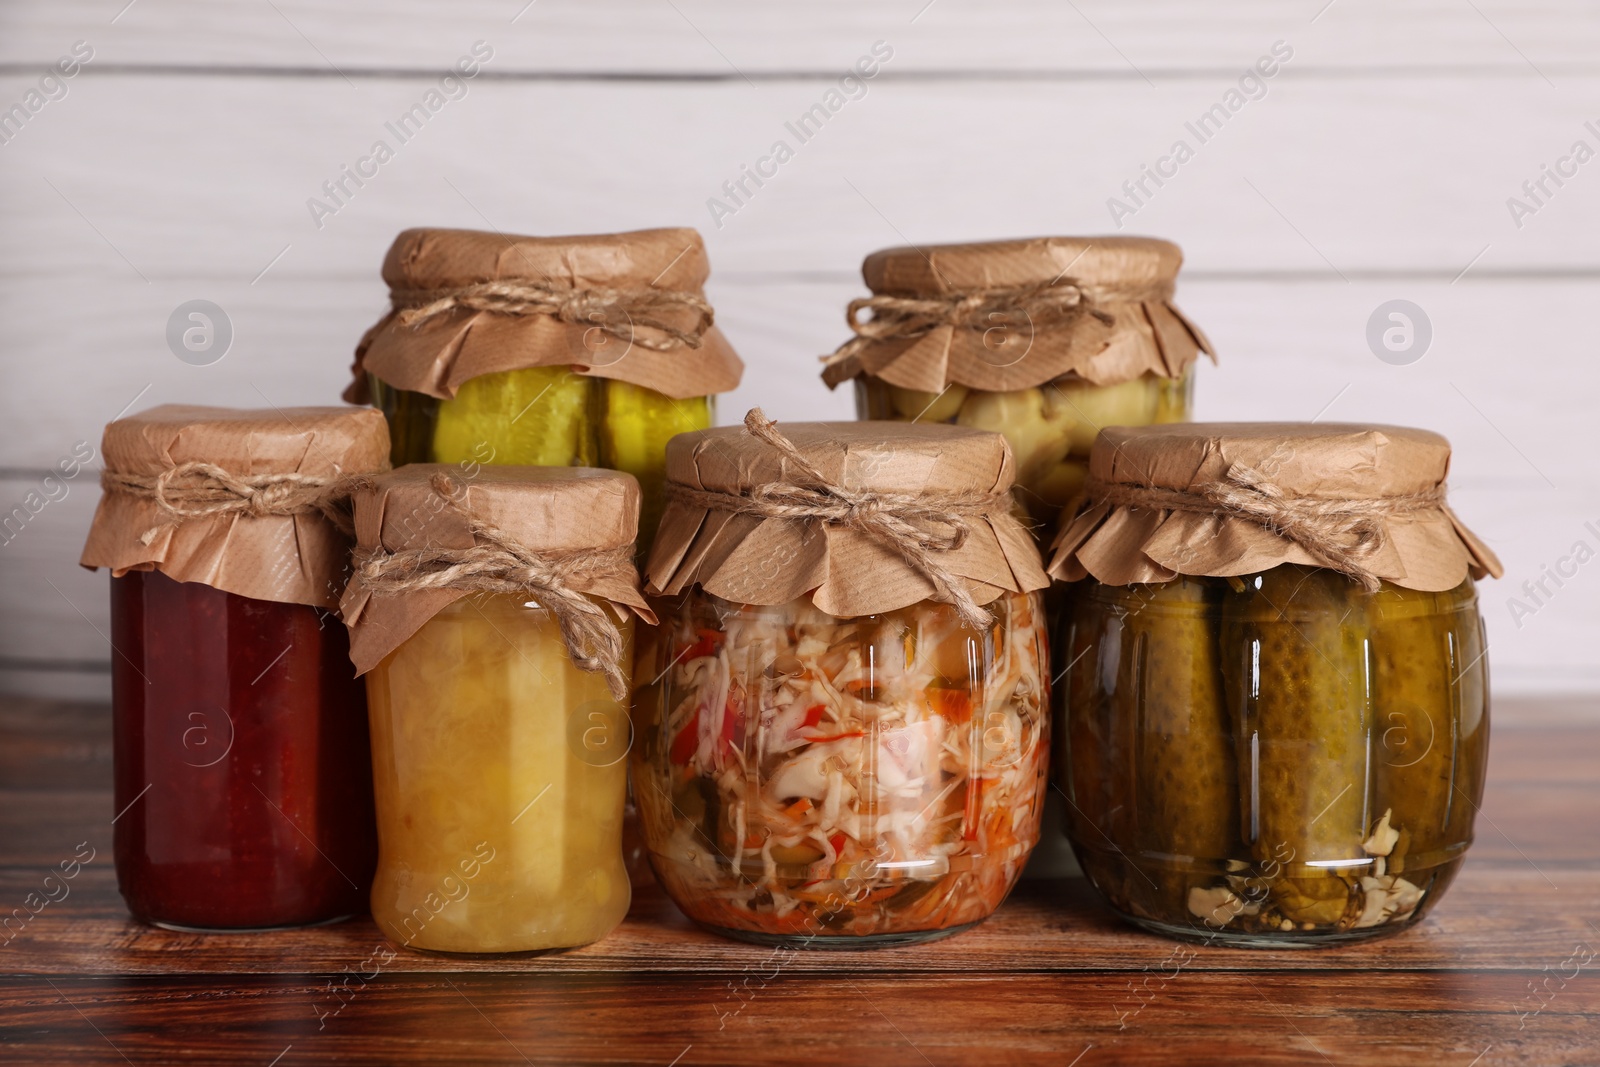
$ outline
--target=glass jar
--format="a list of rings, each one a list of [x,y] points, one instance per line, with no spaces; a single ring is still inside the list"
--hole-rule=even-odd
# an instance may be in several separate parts
[[[1102,426],[1139,426],[1183,422],[1189,417],[1193,389],[1192,368],[1186,368],[1177,379],[1149,373],[1119,384],[1100,386],[1071,373],[1034,388],[995,392],[953,384],[940,393],[903,389],[866,374],[855,379],[858,418],[864,419],[956,424],[1003,434],[1012,447],[1016,464],[1016,496],[1034,523],[1045,529],[1053,529],[1061,510],[1077,496],[1087,479],[1089,451]]]
[[[1048,765],[1047,642],[1038,593],[1008,593],[989,605],[996,622],[982,632],[964,625],[950,605],[930,602],[863,617],[839,618],[818,610],[807,597],[774,608],[732,604],[696,588],[681,596],[657,632],[661,661],[635,695],[638,735],[633,754],[634,789],[652,865],[671,898],[695,921],[723,935],[764,944],[848,948],[926,940],[956,933],[990,916],[1014,886],[1037,839]]]
[[[195,582],[180,582],[155,571],[131,571],[111,581],[115,806],[114,849],[119,888],[132,914],[145,921],[176,929],[265,929],[327,922],[364,911],[375,855],[365,696],[350,664],[346,631],[337,618],[308,605],[257,600]]]
[[[374,402],[389,420],[393,463],[468,463],[545,466],[595,466],[627,472],[639,480],[642,490],[641,531],[654,531],[662,509],[665,443],[674,435],[711,426],[714,421],[714,396],[679,399],[628,382],[577,374],[563,367],[536,367],[486,374],[463,381],[453,400],[391,387],[373,375],[368,377]]]
[[[1061,685],[1057,767],[1069,804],[1068,835],[1086,875],[1118,913],[1137,925],[1174,937],[1233,945],[1301,946],[1349,941],[1392,932],[1417,923],[1447,887],[1462,863],[1483,791],[1488,737],[1487,651],[1471,576],[1447,592],[1421,592],[1386,583],[1374,594],[1332,570],[1288,564],[1239,577],[1183,577],[1162,583],[1110,586],[1090,579],[1075,583],[1058,633],[1067,674]]]
[[[374,779],[378,818],[379,862],[371,899],[373,917],[387,936],[406,947],[447,953],[526,953],[581,946],[601,939],[623,919],[631,899],[621,840],[629,726],[626,708],[610,696],[604,676],[575,667],[553,614],[523,597],[498,594],[462,598],[434,615],[368,674]],[[623,624],[624,664],[630,663],[632,622]]]

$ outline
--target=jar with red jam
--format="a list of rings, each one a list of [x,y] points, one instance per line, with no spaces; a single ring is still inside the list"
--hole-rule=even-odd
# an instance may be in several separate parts
[[[365,695],[349,660],[347,631],[335,612],[348,567],[347,479],[387,467],[388,435],[382,415],[363,409],[315,408],[251,411],[169,405],[116,421],[105,428],[103,495],[81,561],[86,567],[111,567],[111,642],[113,646],[114,856],[120,891],[134,917],[168,928],[210,930],[270,929],[328,922],[364,911],[376,859]]]

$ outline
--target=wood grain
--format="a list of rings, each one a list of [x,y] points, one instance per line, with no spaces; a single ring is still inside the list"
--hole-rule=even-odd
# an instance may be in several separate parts
[[[1125,927],[1108,914],[1081,880],[1027,880],[991,921],[946,942],[878,952],[774,953],[700,932],[651,884],[640,888],[627,921],[605,941],[581,950],[532,959],[455,959],[390,948],[367,917],[327,927],[262,935],[189,935],[132,922],[117,897],[110,859],[108,712],[104,706],[10,699],[0,702],[0,904],[20,906],[52,867],[87,839],[97,851],[62,898],[0,936],[0,1058],[30,1064],[274,1062],[681,1063],[1056,1063],[1336,1062],[1584,1063],[1596,1047],[1600,986],[1574,953],[1599,949],[1600,847],[1589,825],[1600,778],[1600,734],[1587,703],[1509,705],[1512,727],[1497,730],[1479,843],[1447,898],[1420,927],[1384,941],[1314,952],[1186,947]]]
[[[1141,972],[994,976],[804,975],[781,972],[765,984],[743,987],[724,973],[665,979],[659,974],[544,976],[493,974],[384,974],[337,997],[324,979],[263,976],[166,978],[0,979],[0,995],[7,1007],[2,1047],[20,1063],[95,1064],[201,1062],[360,1063],[765,1064],[811,1066],[836,1063],[915,1064],[1007,1063],[1192,1065],[1197,1063],[1334,1064],[1456,1063],[1537,1064],[1592,1062],[1600,994],[1591,976],[1570,983],[1537,1015],[1524,1020],[1527,974],[1440,971],[1421,974],[1329,973],[1316,969],[1240,975],[1186,969],[1146,990]]]

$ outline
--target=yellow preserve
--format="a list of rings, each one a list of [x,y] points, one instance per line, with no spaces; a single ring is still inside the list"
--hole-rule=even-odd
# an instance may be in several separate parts
[[[554,615],[516,595],[478,595],[463,599],[437,613],[367,675],[381,857],[372,895],[373,918],[390,938],[413,949],[466,953],[513,953],[573,947],[597,941],[619,924],[631,903],[621,844],[629,724],[625,709],[611,697],[603,674],[582,672],[573,664]],[[622,630],[631,647],[631,621]]]

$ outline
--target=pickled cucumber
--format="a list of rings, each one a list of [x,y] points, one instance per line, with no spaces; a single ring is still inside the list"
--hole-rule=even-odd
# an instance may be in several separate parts
[[[1118,694],[1115,675],[1119,645],[1121,628],[1113,616],[1073,598],[1066,603],[1056,630],[1061,634],[1060,661],[1066,665],[1062,681],[1066,706],[1086,711],[1069,717],[1055,735],[1054,771],[1057,787],[1066,802],[1068,826],[1073,827],[1073,837],[1098,852],[1132,839],[1131,783],[1132,752],[1122,743],[1129,735],[1124,722],[1113,714]],[[1107,873],[1118,875],[1118,886],[1103,886],[1103,891],[1121,900],[1133,889],[1125,881],[1147,882],[1139,876],[1122,870],[1122,864],[1107,865]]]
[[[1218,670],[1214,610],[1218,598],[1214,583],[1204,579],[1182,577],[1170,582],[1139,587],[1130,600],[1143,605],[1129,611],[1122,626],[1123,669],[1133,675],[1119,681],[1110,714],[1133,721],[1140,748],[1135,761],[1134,814],[1138,855],[1157,886],[1160,915],[1184,915],[1194,872],[1240,854],[1237,763]]]
[[[1478,616],[1475,595],[1457,611],[1453,636],[1456,647],[1454,678],[1459,705],[1457,757],[1458,763],[1452,788],[1447,842],[1471,843],[1474,820],[1483,798],[1489,737],[1488,674],[1485,637],[1482,621]]]
[[[432,462],[432,442],[439,403],[438,399],[425,394],[394,388],[376,377],[368,375],[374,405],[384,412],[389,429],[391,442],[391,463],[395,466],[411,463]]]
[[[647,388],[620,381],[606,380],[604,384],[604,411],[601,423],[600,464],[635,475],[642,487],[639,545],[647,546],[653,536],[664,506],[665,450],[667,442],[677,434],[710,427],[712,419],[709,398],[674,399]]]
[[[1286,564],[1248,580],[1243,590],[1225,595],[1221,619],[1221,647],[1229,651],[1222,665],[1227,704],[1237,726],[1241,833],[1258,865],[1286,862],[1298,875],[1271,880],[1273,902],[1290,922],[1319,924],[1337,921],[1344,913],[1353,888],[1339,873],[1338,862],[1365,860],[1361,845],[1368,833],[1368,739],[1372,721],[1367,692],[1368,623],[1363,590],[1347,577],[1334,571]],[[1305,864],[1330,865],[1325,874]],[[1351,867],[1350,878],[1365,872],[1360,866]]]
[[[1460,747],[1481,743],[1483,730],[1461,733],[1470,722],[1482,721],[1457,702],[1482,698],[1482,686],[1459,686],[1456,679],[1477,669],[1480,650],[1476,620],[1462,615],[1457,606],[1464,597],[1461,589],[1444,593],[1418,593],[1387,586],[1372,600],[1372,619],[1376,729],[1381,743],[1374,746],[1374,808],[1391,810],[1390,824],[1401,836],[1388,861],[1389,872],[1398,873],[1424,859],[1430,865],[1444,861],[1443,849],[1470,838],[1462,833],[1461,808],[1469,809],[1465,826],[1470,827],[1470,808],[1476,797],[1456,795],[1456,769],[1478,765],[1472,760],[1459,758]]]
[[[503,465],[538,465],[545,466],[594,465],[596,458],[592,437],[589,399],[592,379],[575,374],[564,367],[535,367],[478,376],[463,382],[453,399],[440,401],[433,436],[433,462],[446,463],[473,461]]]

